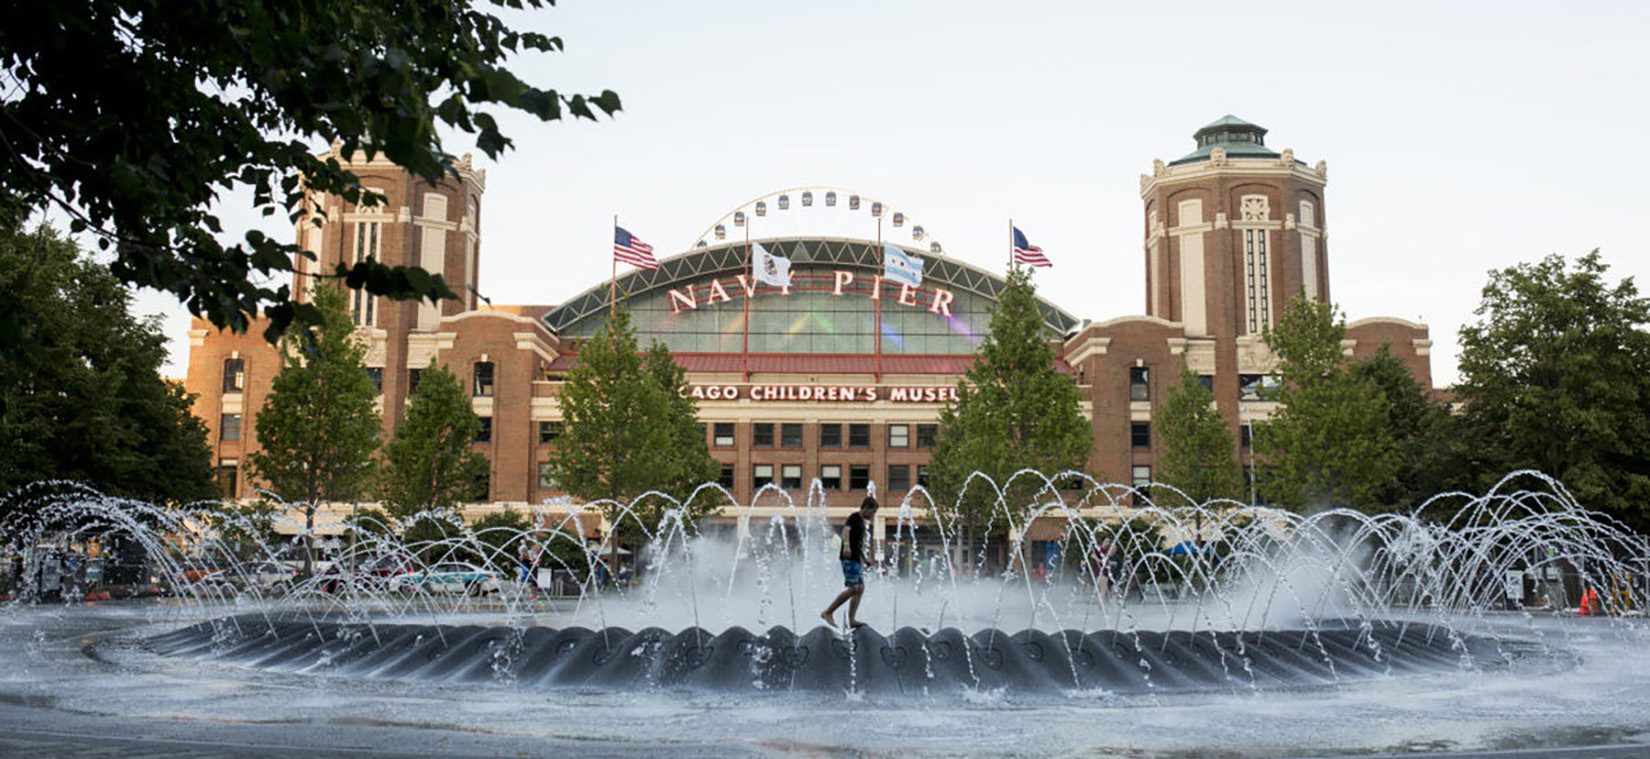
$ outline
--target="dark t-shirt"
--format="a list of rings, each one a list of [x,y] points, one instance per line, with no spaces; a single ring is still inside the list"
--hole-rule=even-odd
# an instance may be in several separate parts
[[[845,548],[845,554],[843,558],[862,563],[864,562],[864,548],[866,535],[865,522],[860,513],[856,512],[849,516],[846,522],[848,529],[848,542]]]

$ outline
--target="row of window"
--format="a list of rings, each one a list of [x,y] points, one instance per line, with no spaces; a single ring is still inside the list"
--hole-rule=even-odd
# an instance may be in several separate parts
[[[818,425],[818,447],[823,449],[838,448],[869,448],[871,444],[871,423],[826,423]],[[753,422],[752,427],[752,448],[802,448],[804,435],[802,423]],[[933,448],[937,436],[938,424],[887,424],[886,430],[888,448],[911,448],[915,427],[915,444],[917,448]],[[735,424],[731,422],[718,422],[710,425],[712,448],[730,448],[735,446]]]
[[[820,465],[817,475],[822,488],[827,491],[868,491],[871,480],[871,467],[867,465],[828,465]],[[803,466],[798,464],[754,464],[752,468],[752,490],[774,483],[786,490],[800,490],[804,487]],[[903,492],[911,489],[913,485],[928,486],[927,465],[892,464],[887,467],[887,477],[880,484],[884,492]],[[723,464],[720,469],[719,484],[731,490],[735,485],[735,465]],[[539,483],[540,488],[554,488],[555,484],[548,463],[539,463]]]
[[[241,414],[222,414],[220,420],[220,439],[224,441],[239,441],[241,432]],[[1151,423],[1130,422],[1130,440],[1132,448],[1151,448]],[[562,435],[563,426],[560,421],[540,421],[538,429],[539,444],[550,444]],[[841,447],[840,425],[827,425],[821,428],[821,448]],[[889,446],[893,448],[908,447],[908,425],[889,425]],[[733,445],[731,423],[716,423],[714,427],[716,435],[715,442],[716,447],[729,447]],[[479,416],[480,425],[475,440],[478,444],[491,442],[493,418],[488,416]],[[932,448],[934,425],[918,425],[917,448]],[[783,428],[797,427],[794,443],[782,432],[781,437],[782,447],[793,448],[801,447],[800,425],[787,424],[779,425]],[[849,427],[867,427],[862,443],[851,431],[849,438],[851,448],[865,448],[869,446],[868,425],[854,424]],[[1251,448],[1252,431],[1249,424],[1240,425],[1240,442],[1243,449]],[[755,447],[773,447],[772,424],[755,427],[768,430],[766,443],[761,435],[757,435]],[[827,442],[827,429],[837,429],[835,443]]]
[[[825,464],[818,467],[817,478],[825,491],[863,491],[868,489],[871,481],[871,465],[845,465]],[[758,489],[769,484],[777,484],[781,489],[796,490],[803,488],[803,466],[798,464],[753,464],[752,469],[752,489]],[[927,487],[928,482],[927,465],[891,464],[887,466],[886,477],[881,484],[884,491],[899,492],[909,490],[914,484]],[[720,482],[724,487],[733,488],[734,465],[724,464],[721,468]]]
[[[1278,388],[1280,381],[1276,374],[1241,374],[1239,378],[1240,400],[1262,401]],[[472,397],[493,397],[496,389],[495,364],[489,361],[474,362],[472,374]],[[244,359],[230,358],[223,362],[223,393],[230,394],[244,392],[246,379]],[[1128,388],[1130,401],[1150,401],[1150,369],[1146,367],[1130,367]],[[848,431],[848,447],[867,447],[869,443],[869,425],[851,424]],[[821,426],[821,447],[840,447],[842,431],[840,426]],[[732,423],[717,425],[717,436],[715,446],[732,447]],[[384,368],[367,366],[366,371],[378,393],[382,393]],[[410,368],[408,394],[416,392],[423,369]],[[893,443],[896,427],[904,435],[910,435],[907,425],[890,425],[890,447],[908,447],[909,443]],[[800,425],[784,424],[781,433],[782,441],[790,428],[795,428],[795,448],[800,446]],[[918,447],[931,447],[922,445],[923,428],[935,429],[935,425],[917,425]],[[1212,389],[1212,376],[1200,374],[1199,381],[1207,389]],[[772,440],[772,427],[765,432],[758,431],[756,435]],[[782,447],[793,447],[792,443],[782,443]]]

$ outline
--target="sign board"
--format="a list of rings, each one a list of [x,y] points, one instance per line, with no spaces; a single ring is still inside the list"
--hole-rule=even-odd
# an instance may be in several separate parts
[[[734,293],[742,293],[747,300],[754,298],[758,291],[758,283],[742,273],[730,279],[712,279],[707,283],[686,285],[666,291],[672,312],[676,314],[732,301]],[[886,299],[904,307],[922,309],[944,317],[952,316],[951,306],[955,301],[955,294],[948,289],[936,287],[927,289],[900,283],[898,293],[890,293]],[[836,297],[845,297],[856,292],[848,289],[859,275],[847,270],[833,270],[831,274],[832,285],[827,292]],[[856,294],[870,300],[883,300],[884,278],[880,274],[869,276],[870,288]],[[789,296],[792,290],[790,286],[775,288],[780,296]]]
[[[701,401],[722,401],[747,399],[756,402],[781,402],[874,403],[878,402],[943,404],[958,401],[958,390],[956,386],[896,386],[848,385],[690,384],[688,392],[689,397]]]

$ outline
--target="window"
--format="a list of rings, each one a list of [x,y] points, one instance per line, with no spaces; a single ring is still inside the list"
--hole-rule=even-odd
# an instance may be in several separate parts
[[[720,471],[717,483],[723,487],[731,490],[734,486],[734,465],[730,464],[721,464]]]
[[[1151,468],[1148,466],[1133,466],[1131,474],[1131,483],[1133,487],[1143,490],[1151,484]]]
[[[1151,445],[1150,422],[1131,422],[1130,426],[1131,446],[1135,448],[1149,448]]]
[[[919,424],[917,427],[917,435],[916,442],[918,448],[930,448],[934,447],[938,429],[938,425],[930,424]]]
[[[917,485],[925,488],[928,487],[928,469],[927,465],[917,465],[917,480],[916,478]]]
[[[423,370],[419,368],[411,368],[408,371],[409,382],[408,380],[408,395],[410,396],[416,393],[420,382]]]
[[[799,490],[802,486],[802,469],[801,465],[790,464],[781,466],[781,480],[780,484],[782,488],[792,490]]]
[[[354,262],[358,263],[368,260],[383,261],[380,255],[381,235],[381,224],[377,222],[362,222],[356,224],[356,240]],[[355,324],[359,326],[368,326],[375,325],[375,311],[376,299],[364,289],[351,289],[351,313]]]
[[[819,444],[821,448],[839,448],[842,444],[842,429],[840,424],[822,424],[819,429]]]
[[[226,499],[239,498],[238,477],[238,459],[225,459],[221,460],[216,472],[216,476],[221,496]]]
[[[560,437],[563,431],[563,423],[558,421],[540,421],[538,427],[538,436],[540,444],[548,444]]]
[[[802,425],[799,423],[781,423],[780,428],[781,446],[787,448],[802,448]]]
[[[1271,400],[1276,397],[1276,391],[1281,388],[1281,382],[1277,375],[1265,374],[1241,374],[1239,378],[1239,386],[1240,400],[1247,401],[1260,401]]]
[[[911,471],[910,465],[901,464],[888,466],[887,485],[888,491],[902,491],[909,490],[911,485],[910,475]]]
[[[1244,450],[1248,450],[1252,447],[1253,431],[1251,424],[1242,424],[1240,427],[1240,447]]]
[[[849,424],[849,446],[853,448],[866,448],[870,447],[870,424]]]
[[[227,441],[236,441],[240,440],[241,427],[241,415],[237,413],[235,414],[222,414],[220,418],[220,440]]]
[[[1136,366],[1129,369],[1129,397],[1131,401],[1146,401],[1150,400],[1149,383],[1149,368]]]
[[[759,489],[774,482],[774,466],[765,464],[753,465],[753,481],[752,485],[753,489]]]
[[[713,423],[713,446],[722,448],[733,447],[735,443],[734,438],[734,424],[730,422]]]
[[[1197,375],[1197,383],[1206,391],[1213,393],[1213,383],[1214,377],[1211,375]]]
[[[1267,248],[1267,231],[1263,229],[1246,229],[1244,233],[1244,259],[1245,293],[1249,334],[1261,334],[1270,324],[1269,282]]]
[[[867,465],[851,465],[849,469],[849,488],[856,491],[868,489],[870,478],[870,467]]]
[[[753,447],[764,447],[769,448],[773,447],[775,442],[774,435],[774,425],[771,423],[756,423],[752,425],[753,437]]]
[[[489,361],[479,361],[474,364],[473,371],[473,384],[472,395],[478,397],[490,397],[494,395],[494,364]]]
[[[820,467],[820,480],[822,487],[826,490],[831,491],[840,490],[842,483],[842,475],[841,466],[837,465],[824,465]]]
[[[538,465],[538,486],[541,488],[552,489],[556,487],[555,482],[553,478],[551,466],[548,462],[540,462]]]
[[[888,446],[891,448],[908,448],[910,445],[910,429],[909,425],[901,424],[888,425]]]
[[[244,360],[239,358],[225,359],[223,366],[223,384],[222,393],[227,394],[243,393],[245,384],[245,373]]]
[[[366,367],[365,371],[374,388],[375,394],[382,395],[383,391],[383,375],[384,369],[381,367]]]
[[[492,434],[492,425],[493,419],[489,416],[481,416],[477,418],[480,423],[478,428],[474,442],[479,443],[487,443],[491,442]]]

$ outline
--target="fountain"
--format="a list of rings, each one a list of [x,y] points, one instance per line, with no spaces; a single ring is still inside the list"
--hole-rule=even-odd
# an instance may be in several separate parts
[[[675,500],[656,524],[639,524],[649,539],[630,587],[615,588],[597,567],[613,546],[586,543],[577,511],[548,505],[535,511],[530,529],[494,528],[478,532],[436,513],[385,525],[369,517],[348,523],[349,544],[315,577],[270,583],[244,580],[282,557],[246,515],[223,515],[212,504],[170,509],[105,496],[72,483],[42,483],[10,497],[3,531],[27,581],[18,602],[40,599],[51,554],[37,547],[116,538],[141,547],[156,583],[174,595],[165,628],[134,643],[153,655],[281,673],[426,683],[496,684],[535,689],[887,694],[945,698],[977,694],[1256,692],[1306,686],[1342,686],[1424,673],[1564,669],[1577,661],[1562,636],[1533,621],[1574,605],[1604,616],[1612,635],[1638,636],[1647,550],[1643,538],[1577,506],[1560,484],[1533,472],[1514,473],[1485,495],[1441,494],[1409,514],[1369,515],[1334,509],[1303,515],[1231,502],[1194,503],[1165,487],[1156,503],[1132,489],[1086,479],[1081,492],[1053,487],[1082,474],[1022,471],[1001,486],[980,475],[968,483],[995,500],[1009,539],[967,546],[920,487],[898,504],[867,582],[866,627],[849,635],[821,626],[805,627],[838,587],[833,528],[825,522],[818,482],[799,500],[769,485],[752,502],[781,505],[763,521],[749,503],[732,508],[740,527],[733,535],[692,535]],[[515,582],[522,546],[571,591],[547,599],[538,584]],[[1027,542],[1028,525],[1050,517],[1066,525],[1058,540]],[[1025,479],[1041,490],[1028,509],[1011,509],[1006,494]],[[456,561],[476,569],[444,592],[437,581]],[[725,489],[705,484],[689,497],[733,501]],[[607,504],[632,523],[647,495],[628,504]]]

